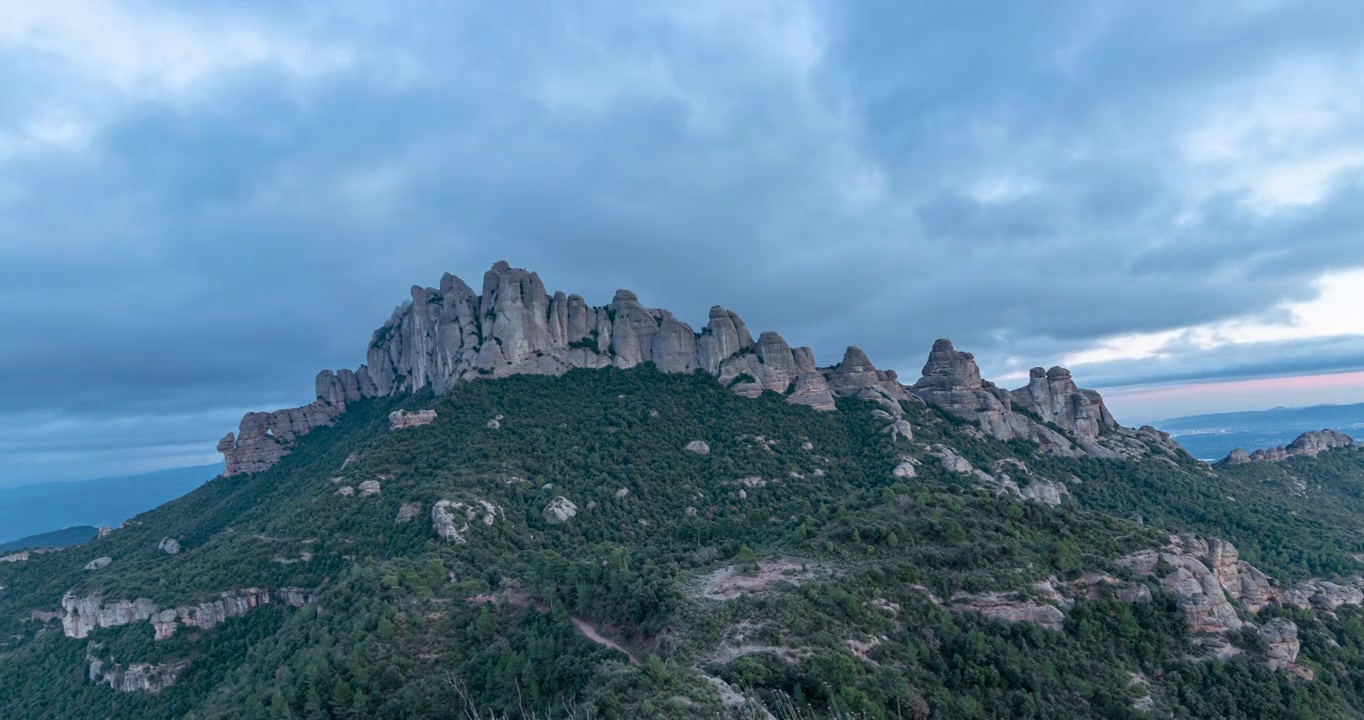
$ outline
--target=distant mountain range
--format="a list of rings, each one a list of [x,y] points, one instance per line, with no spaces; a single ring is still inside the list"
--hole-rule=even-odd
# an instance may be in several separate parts
[[[18,550],[35,549],[65,548],[85,543],[97,536],[99,531],[95,526],[81,525],[24,537],[10,542],[0,544],[0,554]]]
[[[1222,459],[1235,448],[1250,450],[1286,445],[1302,432],[1329,429],[1337,430],[1358,439],[1364,436],[1364,403],[1341,405],[1322,405],[1299,408],[1275,408],[1270,410],[1199,415],[1174,418],[1156,423],[1157,427],[1170,434],[1192,454],[1201,459]]]
[[[0,489],[0,543],[7,543],[31,535],[50,532],[79,525],[117,525],[127,519],[186,494],[219,474],[222,470],[221,464],[178,468],[137,475],[112,477],[81,481],[41,483]]]

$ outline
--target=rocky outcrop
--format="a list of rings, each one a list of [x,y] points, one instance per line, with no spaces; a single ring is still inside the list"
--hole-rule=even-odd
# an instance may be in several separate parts
[[[1049,630],[1058,631],[1062,630],[1065,618],[1064,613],[1055,606],[1030,600],[1021,600],[1016,593],[986,593],[975,595],[957,595],[953,597],[952,610],[959,612],[967,611],[979,613],[990,619],[1008,622],[1033,622]]]
[[[785,395],[790,402],[824,410],[834,410],[834,395],[808,347],[791,349],[777,333],[763,333],[755,342],[739,315],[718,306],[711,309],[708,323],[699,333],[666,310],[646,308],[632,291],[619,290],[607,307],[590,307],[580,295],[548,294],[538,275],[499,261],[484,276],[480,293],[448,273],[436,288],[412,287],[410,300],[373,334],[365,364],[354,370],[324,371],[315,378],[315,401],[300,408],[246,415],[237,431],[218,443],[227,463],[224,476],[255,472],[268,468],[289,452],[297,437],[318,426],[330,424],[346,405],[368,397],[387,396],[429,388],[439,393],[455,382],[520,374],[560,374],[574,368],[629,368],[648,362],[664,372],[691,372],[699,369],[716,376],[740,394],[754,396],[767,389]]]
[[[1050,506],[1059,506],[1064,498],[1069,495],[1068,488],[1061,482],[1049,480],[1035,480],[1020,490],[1021,494],[1025,499],[1034,500]]]
[[[361,482],[358,487],[360,496],[363,497],[381,494],[381,483],[376,480],[367,480]]]
[[[69,594],[62,598],[61,604],[63,612],[62,622],[64,634],[68,637],[77,638],[84,638],[96,627],[115,627],[148,620],[158,608],[150,599],[142,598],[130,601],[126,600],[105,604],[101,596],[75,597]]]
[[[975,423],[985,435],[1003,440],[1019,438],[1034,440],[1054,454],[1075,455],[1071,442],[1059,433],[1035,422],[1023,415],[1012,411],[1012,394],[981,378],[980,371],[971,353],[957,351],[950,340],[941,339],[935,342],[920,378],[913,387],[913,391],[926,402],[939,407],[956,416]]]
[[[1245,450],[1238,448],[1232,451],[1223,462],[1228,465],[1239,465],[1254,462],[1280,462],[1289,458],[1302,456],[1314,458],[1323,452],[1338,448],[1354,447],[1356,444],[1353,438],[1335,430],[1323,429],[1324,430],[1301,433],[1290,445],[1256,450],[1248,454]]]
[[[1098,438],[1101,428],[1114,427],[1116,423],[1097,392],[1079,389],[1073,381],[1069,370],[1058,366],[1047,370],[1037,367],[1031,370],[1028,386],[1012,391],[1011,396],[1014,405],[1032,412],[1046,422],[1054,423],[1077,437]]]
[[[31,556],[31,551],[22,551],[0,556],[0,562],[12,563],[28,561]]]
[[[179,625],[208,629],[229,618],[242,616],[259,605],[270,603],[272,599],[293,606],[300,606],[314,602],[317,596],[311,591],[299,588],[280,588],[273,590],[249,588],[222,592],[220,598],[197,605],[161,609],[150,599],[142,598],[105,603],[99,595],[77,597],[69,593],[61,599],[63,633],[70,638],[84,638],[95,628],[115,627],[146,621],[153,625],[156,639],[163,639],[171,636]]]
[[[111,557],[101,557],[90,561],[82,568],[88,571],[96,571],[104,568],[110,565],[113,562]]]
[[[1218,578],[1203,560],[1207,558],[1206,543],[1193,547],[1173,537],[1171,546],[1162,550],[1150,550],[1120,558],[1116,564],[1128,567],[1141,574],[1155,576],[1163,588],[1175,595],[1178,609],[1184,614],[1191,633],[1216,635],[1239,629],[1243,625]]]
[[[432,526],[437,535],[443,539],[459,544],[465,544],[467,540],[465,535],[473,524],[480,523],[488,527],[503,515],[503,509],[485,500],[474,500],[468,502],[441,500],[432,507]]]
[[[188,661],[171,664],[136,663],[125,666],[120,665],[112,661],[106,661],[88,653],[87,657],[89,681],[96,684],[106,684],[117,692],[128,693],[141,692],[156,694],[173,685],[182,671],[189,665]]]
[[[438,394],[457,382],[522,374],[559,375],[571,369],[628,368],[649,362],[663,372],[705,371],[740,395],[753,398],[768,390],[783,395],[791,403],[831,412],[838,397],[857,397],[881,404],[888,417],[891,438],[912,437],[901,403],[928,401],[979,425],[983,433],[1000,439],[1029,438],[1053,454],[1119,457],[1146,452],[1137,432],[1118,428],[1097,393],[1077,388],[1065,369],[1035,370],[1027,386],[1011,393],[983,380],[971,354],[957,352],[949,341],[938,340],[913,391],[901,385],[895,373],[876,369],[860,349],[850,346],[839,364],[820,369],[809,347],[793,348],[776,332],[764,332],[755,340],[738,314],[719,306],[711,308],[706,326],[697,332],[666,310],[645,307],[633,292],[620,289],[607,306],[589,306],[580,295],[549,294],[537,274],[499,262],[485,273],[479,292],[447,273],[437,287],[411,287],[410,298],[372,336],[365,363],[354,370],[322,371],[315,379],[315,401],[301,407],[266,413],[250,413],[217,445],[225,458],[225,476],[264,471],[288,453],[299,436],[333,421],[350,403],[430,388]],[[393,428],[409,427],[426,418],[397,415]],[[1119,440],[1098,443],[1103,427],[1118,429]],[[1031,415],[1012,410],[1015,403]]]
[[[162,539],[158,544],[158,549],[168,554],[178,554],[181,550],[180,543],[174,538],[168,537]]]
[[[263,412],[246,413],[239,425],[238,434],[229,433],[219,442],[217,448],[225,457],[224,477],[262,471],[272,466],[287,453],[296,439],[317,427],[331,424],[334,417],[344,410],[344,405],[331,405],[319,400],[299,408],[285,409],[269,413]]]
[[[710,448],[708,444],[701,440],[693,440],[684,447],[685,450],[702,455],[706,455],[710,453]]]
[[[1297,636],[1298,630],[1297,625],[1287,619],[1275,618],[1264,624],[1259,631],[1259,635],[1265,642],[1268,648],[1266,652],[1269,668],[1274,669],[1286,669],[1295,665],[1300,648],[1300,642]]]
[[[398,410],[389,414],[390,430],[395,430],[420,426],[429,424],[437,418],[436,410],[427,409],[414,412]]]
[[[551,501],[543,510],[542,515],[546,521],[552,524],[560,524],[566,522],[576,515],[578,511],[577,505],[562,496],[558,496]]]

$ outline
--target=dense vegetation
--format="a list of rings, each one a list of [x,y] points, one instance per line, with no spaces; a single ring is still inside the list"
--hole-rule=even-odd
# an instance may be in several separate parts
[[[891,442],[865,402],[840,399],[838,413],[819,413],[770,394],[754,401],[737,397],[706,376],[663,375],[644,368],[463,383],[438,398],[427,394],[356,402],[333,427],[314,430],[280,465],[257,475],[217,479],[88,545],[0,567],[0,718],[148,718],[589,717],[721,717],[723,680],[781,716],[960,717],[1142,717],[1132,701],[1150,692],[1154,714],[1177,717],[1354,717],[1364,708],[1364,616],[1347,608],[1333,618],[1295,611],[1312,683],[1268,670],[1253,632],[1236,639],[1247,651],[1228,663],[1199,660],[1173,599],[1154,586],[1155,602],[1135,605],[1079,599],[1060,632],[950,610],[954,594],[1017,591],[1028,597],[1034,582],[1100,570],[1135,580],[1114,558],[1163,544],[1171,532],[1192,531],[1230,539],[1249,560],[1284,582],[1355,570],[1361,550],[1360,454],[1345,450],[1311,461],[1211,471],[1191,458],[1110,461],[1045,458],[1029,443],[987,441],[936,409],[906,404],[916,439]],[[63,594],[152,599],[161,607],[200,603],[232,588],[316,588],[320,601],[299,609],[269,605],[207,631],[186,629],[157,642],[148,623],[96,630],[84,641],[66,638],[56,620],[30,619],[30,610],[57,611]],[[967,475],[948,472],[927,452],[933,442],[950,446],[980,469],[1006,461],[1020,485],[1038,477],[1070,481],[1073,498],[1054,508],[991,493]],[[87,655],[118,663],[187,664],[175,684],[158,695],[117,693],[87,677]],[[430,506],[438,500],[492,503],[502,510],[491,525],[473,521],[463,544],[441,541],[432,530]],[[711,580],[727,567],[776,579],[763,590],[718,600]],[[389,432],[387,414],[395,408],[437,410],[433,425]],[[541,513],[559,495],[579,507],[571,521],[552,525]],[[338,495],[337,488],[376,478],[383,486],[378,496]],[[907,455],[919,461],[917,478],[896,478],[890,471]],[[595,629],[633,655],[592,642],[580,628]],[[395,524],[400,505],[423,504],[412,523]],[[156,547],[164,536],[178,539],[183,551],[170,556]],[[102,555],[114,564],[93,573],[81,567]],[[682,450],[697,438],[710,444],[706,456]]]

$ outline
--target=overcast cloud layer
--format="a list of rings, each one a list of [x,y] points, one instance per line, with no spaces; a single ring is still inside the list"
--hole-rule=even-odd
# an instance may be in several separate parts
[[[247,410],[304,404],[318,369],[358,365],[370,334],[415,283],[433,285],[447,269],[476,284],[496,259],[538,270],[548,285],[603,304],[621,286],[699,326],[717,302],[833,363],[849,343],[912,379],[937,336],[975,352],[987,374],[1009,381],[1033,365],[1070,361],[1082,385],[1124,387],[1364,369],[1364,320],[1337,317],[1364,302],[1364,238],[1364,18],[1356,2],[818,2],[721,0],[689,3],[157,2],[130,0],[0,0],[0,290],[0,484],[212,462],[212,445]]]

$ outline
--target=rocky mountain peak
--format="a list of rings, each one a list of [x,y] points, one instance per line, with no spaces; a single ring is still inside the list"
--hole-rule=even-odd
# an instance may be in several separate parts
[[[956,350],[949,339],[938,339],[934,344],[922,372],[922,376],[915,384],[916,389],[938,389],[974,390],[982,387],[982,379],[973,354]]]
[[[523,374],[558,375],[575,368],[630,368],[648,362],[664,373],[703,370],[740,395],[754,398],[768,390],[785,396],[789,402],[824,411],[836,410],[835,397],[858,397],[879,403],[896,422],[903,422],[901,402],[929,402],[977,423],[985,434],[1002,439],[1029,438],[1058,454],[1114,454],[1094,441],[1104,427],[1117,427],[1097,393],[1077,388],[1065,368],[1033,369],[1027,386],[1011,393],[983,379],[972,353],[957,351],[949,339],[935,341],[920,378],[911,389],[901,384],[894,372],[878,370],[860,348],[849,347],[838,365],[819,369],[810,347],[791,347],[779,333],[766,330],[755,341],[740,315],[718,305],[710,308],[707,324],[699,333],[668,311],[645,307],[633,291],[618,289],[607,307],[593,307],[580,294],[548,293],[538,274],[499,260],[484,275],[480,294],[455,275],[444,273],[437,288],[413,286],[406,302],[372,336],[365,363],[357,368],[319,372],[315,382],[316,400],[305,406],[268,413],[247,413],[235,434],[229,433],[217,446],[226,458],[225,475],[256,472],[270,467],[288,452],[295,439],[317,426],[330,424],[349,404],[365,398],[414,392],[429,387],[439,394],[456,382]],[[1036,415],[1041,423],[1015,411],[1015,405]]]

